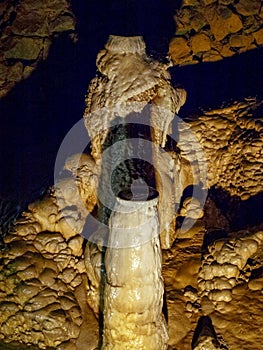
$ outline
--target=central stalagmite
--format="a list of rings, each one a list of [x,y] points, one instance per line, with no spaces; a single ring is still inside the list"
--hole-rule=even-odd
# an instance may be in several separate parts
[[[174,170],[175,164],[179,159],[175,149],[171,150],[170,157],[164,149],[168,135],[171,131],[171,123],[186,99],[186,90],[172,87],[170,75],[168,71],[169,66],[153,60],[146,54],[145,44],[142,37],[128,37],[110,36],[105,48],[99,52],[96,62],[98,70],[96,77],[91,81],[86,99],[86,109],[84,115],[84,121],[91,140],[91,154],[99,170],[98,199],[98,215],[100,222],[109,227],[109,235],[105,227],[93,234],[91,242],[86,245],[85,262],[89,275],[88,301],[97,315],[103,315],[103,329],[102,349],[162,350],[167,348],[168,340],[167,326],[162,312],[164,287],[161,272],[161,249],[168,249],[175,238],[175,216],[174,209],[179,200],[180,185]],[[139,198],[133,192],[127,197],[119,195],[127,192],[136,181],[147,184],[143,189],[135,189]],[[154,171],[145,170],[138,160],[154,165]],[[153,190],[150,186],[156,186],[157,191]],[[146,188],[148,193],[144,196]]]
[[[110,231],[109,242],[105,257],[106,281],[104,292],[104,318],[103,349],[137,349],[163,350],[167,348],[168,335],[166,322],[162,313],[164,287],[161,272],[161,252],[159,236],[159,225],[157,209],[158,199],[158,193],[151,189],[148,198],[141,200],[135,197],[131,200],[124,196],[118,199],[115,210],[110,219]]]

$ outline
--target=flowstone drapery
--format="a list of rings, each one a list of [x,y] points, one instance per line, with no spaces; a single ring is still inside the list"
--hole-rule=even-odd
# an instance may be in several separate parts
[[[150,59],[146,54],[144,40],[140,37],[128,37],[110,36],[105,48],[98,54],[97,63],[99,74],[91,81],[86,99],[86,109],[84,115],[85,125],[91,139],[92,155],[97,162],[101,160],[105,146],[109,146],[108,136],[109,128],[124,123],[137,123],[151,128],[147,135],[151,140],[151,147],[156,146],[165,147],[167,135],[171,130],[171,123],[175,115],[186,101],[186,93],[184,89],[173,88],[170,82],[170,75],[165,65]],[[174,226],[175,222],[174,207],[179,203],[181,195],[180,191],[185,184],[181,185],[182,179],[178,180],[175,168],[181,161],[179,156],[174,149],[168,158],[151,150],[152,154],[151,162],[154,162],[156,188],[160,194],[159,209],[161,228],[161,238],[162,248],[169,248],[175,237]],[[122,159],[125,151],[124,159],[128,159],[133,156],[128,146],[118,149],[113,156],[115,161],[114,167],[118,163],[118,159]],[[125,164],[122,169],[122,174],[114,181],[120,183],[121,188],[128,186],[127,178],[131,178],[130,170]],[[124,137],[129,137],[129,130],[126,135],[122,131],[122,137],[114,141],[122,141]],[[113,169],[105,169],[106,176],[111,176]],[[141,138],[139,128],[133,137]],[[150,107],[149,116],[145,116],[147,107]],[[105,159],[101,167],[107,167]],[[126,177],[126,181],[121,182],[122,177]],[[140,158],[137,153],[133,158]],[[101,191],[109,192],[105,188]],[[103,189],[103,180],[101,185]]]
[[[134,196],[132,200],[125,193],[117,201],[115,211],[111,216],[109,225],[110,231],[107,251],[105,256],[106,282],[104,292],[104,316],[103,349],[154,349],[159,350],[167,348],[168,334],[166,322],[162,313],[164,288],[161,273],[161,252],[159,234],[158,214],[157,210],[158,194],[151,189],[148,198],[140,200],[140,195]]]

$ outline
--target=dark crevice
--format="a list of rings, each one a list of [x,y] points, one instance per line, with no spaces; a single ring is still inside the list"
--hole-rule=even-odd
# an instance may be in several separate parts
[[[215,62],[205,62],[193,65],[178,67],[171,67],[172,81],[181,83],[187,91],[188,94],[186,103],[181,109],[179,115],[185,117],[190,114],[195,114],[200,108],[207,109],[220,108],[223,102],[238,101],[251,96],[256,96],[261,100],[263,97],[263,88],[261,74],[258,73],[263,71],[263,48],[260,48]]]
[[[218,208],[220,208],[223,214],[228,221],[231,230],[235,231],[259,225],[263,222],[263,213],[262,209],[263,197],[263,191],[251,197],[247,200],[241,200],[241,198],[237,196],[231,196],[227,191],[220,188],[212,187],[209,192],[209,195],[212,199]]]
[[[208,247],[213,245],[214,242],[219,240],[224,239],[228,237],[228,233],[224,230],[222,229],[219,229],[215,230],[210,230],[210,231],[205,233],[202,248],[202,254],[208,254]]]
[[[192,342],[192,347],[191,347],[193,350],[198,343],[199,338],[203,336],[211,337],[213,339],[213,343],[217,349],[218,347],[219,349],[219,343],[217,339],[217,335],[214,329],[211,318],[208,316],[201,316],[199,320],[198,321],[194,334]]]
[[[263,277],[263,266],[260,267],[256,269],[252,270],[251,274],[250,279],[251,280]]]

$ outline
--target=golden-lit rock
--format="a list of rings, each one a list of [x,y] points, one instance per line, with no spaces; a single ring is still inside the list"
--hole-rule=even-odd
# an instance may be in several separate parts
[[[254,37],[257,44],[259,45],[263,45],[263,29],[260,29],[260,30],[253,33],[253,37]]]
[[[174,116],[185,102],[186,94],[183,89],[175,89],[171,86],[170,79],[170,75],[167,70],[168,66],[162,64],[156,61],[146,60],[145,44],[142,37],[128,37],[110,36],[104,50],[100,51],[97,57],[97,64],[98,70],[102,73],[102,77],[95,77],[90,84],[88,94],[86,98],[86,109],[84,115],[84,122],[91,139],[92,149],[91,153],[97,162],[102,156],[102,147],[106,139],[110,124],[115,118],[117,112],[120,117],[124,118],[131,112],[141,112],[148,103],[158,106],[154,111],[162,108],[166,110],[166,114],[165,119],[161,117],[160,112],[152,113],[151,118],[151,123],[156,129],[159,128],[162,132],[160,136],[154,134],[154,141],[164,147],[167,133],[171,122]],[[137,99],[141,94],[144,98],[138,102]],[[150,95],[146,93],[150,91]]]
[[[172,87],[169,74],[167,70],[168,66],[146,58],[145,43],[141,37],[128,37],[110,36],[104,50],[97,55],[97,67],[101,74],[93,79],[90,85],[86,101],[87,106],[84,115],[84,122],[91,138],[92,154],[100,168],[101,167],[102,151],[108,135],[108,129],[116,118],[116,113],[124,120],[132,112],[141,112],[148,104],[152,104],[150,122],[154,129],[152,136],[153,142],[161,147],[165,146],[167,135],[170,129],[170,125],[174,117],[174,113],[178,113],[181,107],[186,101],[186,90]],[[165,184],[173,182],[173,176],[162,183],[161,177],[156,170],[157,191],[162,192],[160,199],[160,207],[161,235],[162,247],[168,247],[174,239],[174,223],[173,212],[174,190],[168,186],[168,191]],[[153,161],[158,170],[166,169],[170,163],[161,164],[157,156],[153,154]],[[162,198],[170,198],[167,202]],[[166,173],[173,174],[172,170]],[[126,151],[120,149],[120,153]],[[107,189],[101,189],[103,193]],[[123,188],[128,185],[122,184]],[[164,237],[169,236],[171,240]],[[140,98],[138,103],[138,95]]]
[[[247,50],[251,45],[253,40],[253,36],[252,35],[244,36],[235,34],[237,35],[231,35],[229,42],[230,42],[230,46],[233,47],[237,48],[239,47],[243,47]]]
[[[193,29],[196,33],[197,32],[203,28],[206,24],[206,18],[205,18],[203,13],[197,9],[194,5],[190,7],[184,7],[179,11],[178,12],[175,18],[177,23],[177,34],[180,35],[184,35],[188,33]]]
[[[175,37],[171,39],[169,51],[174,64],[179,65],[193,64],[204,61],[211,62],[220,60],[224,57],[228,57],[256,48],[251,35],[261,30],[262,21],[259,19],[260,1],[240,1],[237,3],[232,0],[221,0],[218,2],[210,0],[200,2],[192,1],[183,1],[181,8],[174,17],[176,24],[176,30]],[[258,39],[257,45],[262,45],[262,41]],[[192,51],[187,51],[187,47],[191,47]]]
[[[194,53],[202,52],[205,51],[209,51],[211,47],[211,43],[209,38],[206,34],[200,33],[201,34],[197,34],[191,38],[191,46]]]
[[[19,40],[13,39],[13,42],[11,48],[5,52],[5,57],[8,59],[12,59],[31,60],[36,60],[40,54],[40,51],[43,49],[44,45],[44,40],[42,39],[22,38],[21,40],[19,37]]]
[[[82,236],[76,236],[72,238],[71,238],[68,243],[68,246],[71,250],[73,255],[76,256],[80,256],[83,252],[82,253],[82,248],[83,242],[84,240]]]
[[[42,272],[39,277],[39,279],[43,285],[50,287],[53,286],[56,281],[55,279],[57,275],[55,271],[49,268],[45,268]]]
[[[82,258],[82,250],[83,238],[75,230],[77,226],[80,232],[88,212],[85,208],[87,201],[92,209],[97,199],[93,196],[90,203],[84,195],[95,191],[95,183],[91,184],[88,180],[91,176],[90,168],[86,168],[87,161],[76,167],[77,174],[77,182],[83,189],[82,193],[83,197],[76,198],[75,194],[79,192],[76,181],[71,178],[60,182],[45,195],[42,199],[30,204],[28,208],[18,220],[14,231],[6,236],[6,248],[1,253],[1,258],[4,262],[0,272],[0,304],[3,308],[2,317],[0,321],[1,338],[5,342],[17,342],[34,345],[44,349],[51,347],[64,350],[64,343],[71,339],[70,345],[75,347],[76,339],[79,334],[83,318],[74,291],[78,288],[86,289],[82,282],[82,275],[85,270]],[[64,215],[73,220],[66,221]],[[71,205],[76,203],[76,207]]]
[[[57,295],[56,291],[47,288],[43,290],[39,293],[39,294],[30,299],[28,303],[25,306],[25,311],[35,311],[46,307],[47,305],[55,303],[57,300],[58,295]]]
[[[17,273],[17,277],[21,280],[23,281],[39,277],[39,275],[37,271],[34,266],[29,266],[29,267],[22,271],[20,271]]]
[[[23,64],[20,62],[18,62],[11,66],[10,65],[6,78],[7,80],[17,82],[21,80],[22,79],[23,71]]]
[[[244,16],[247,16],[254,15],[258,14],[262,4],[260,0],[238,0],[240,1],[236,4],[235,5],[237,12]]]
[[[233,293],[236,294],[240,277],[242,276],[242,281],[248,282],[249,274],[247,276],[242,272],[247,264],[248,259],[255,255],[262,245],[262,233],[260,231],[241,238],[220,240],[208,247],[208,252],[204,257],[198,276],[198,286],[199,294],[201,299],[208,295],[209,300],[215,304],[215,306],[220,308],[221,302],[228,303],[233,299]],[[256,288],[257,284],[252,282],[251,285],[251,289]],[[223,304],[223,309],[226,307]]]
[[[99,315],[100,297],[100,292],[101,274],[103,265],[102,258],[103,247],[104,237],[108,236],[108,231],[104,232],[105,231],[101,230],[95,232],[93,237],[97,238],[96,243],[93,243],[94,240],[91,236],[91,241],[87,243],[84,255],[85,266],[89,281],[89,287],[87,293],[87,300],[89,305],[94,312],[97,316]],[[102,243],[100,243],[100,236],[101,238]]]
[[[262,181],[262,171],[258,171],[263,167],[261,154],[262,142],[262,137],[260,136],[261,124],[249,116],[249,111],[253,108],[260,108],[261,102],[254,99],[250,99],[239,103],[235,103],[231,106],[207,112],[206,116],[203,116],[190,123],[192,130],[201,144],[205,152],[208,169],[208,177],[209,185],[220,187],[228,191],[232,196],[236,195],[245,200],[254,195],[260,192],[260,185]],[[227,141],[234,137],[236,141]]]
[[[250,290],[255,291],[260,290],[260,292],[263,288],[263,278],[261,277],[259,278],[253,279],[249,281],[248,286]]]
[[[178,60],[180,63],[180,59],[184,58],[190,55],[191,48],[190,47],[188,44],[187,40],[182,37],[177,37],[172,39],[169,53],[170,53],[173,58],[173,59],[176,64]]]
[[[38,234],[34,242],[35,247],[40,251],[45,251],[50,253],[54,253],[56,254],[67,247],[67,245],[64,240],[62,235],[58,233],[50,232],[48,233],[42,233]]]
[[[202,3],[205,5],[209,5],[217,1],[215,0],[202,0]]]
[[[232,13],[229,9],[225,8],[219,13],[216,12],[210,24],[211,26],[211,30],[216,39],[220,41],[221,40],[225,38],[228,34],[235,33],[242,29],[242,22],[238,15]]]
[[[99,164],[96,164],[94,160],[91,156],[84,154],[76,154],[68,158],[64,166],[65,169],[71,172],[76,179],[77,188],[79,192],[80,198],[85,206],[89,212],[93,212],[92,211],[94,207],[97,202],[97,196],[96,189],[98,185],[98,180],[100,173]]]
[[[231,50],[230,44],[226,45],[221,45],[220,53],[224,59],[224,57],[231,57],[233,54],[233,50]]]
[[[9,233],[4,240],[8,249],[1,251],[0,282],[0,340],[36,345],[40,348],[75,349],[85,315],[79,306],[77,291],[83,287],[83,305],[87,300],[95,312],[99,313],[103,243],[107,233],[97,243],[87,242],[80,236],[86,217],[97,204],[96,188],[100,174],[100,160],[104,135],[94,135],[93,152],[97,162],[90,156],[77,155],[70,158],[64,167],[75,177],[60,182],[42,199],[31,204],[16,225],[14,233]],[[161,187],[160,180],[157,176],[157,186],[163,201],[159,209],[160,216],[171,223],[168,233],[163,270],[167,289],[168,316],[170,325],[170,344],[182,349],[189,347],[195,323],[200,315],[211,315],[217,326],[227,336],[231,346],[242,343],[246,349],[255,350],[255,344],[262,344],[262,336],[253,330],[262,326],[262,310],[258,307],[262,302],[263,278],[249,274],[254,267],[257,272],[262,260],[262,232],[248,234],[234,233],[225,239],[210,243],[204,253],[203,241],[206,230],[201,219],[203,214],[200,202],[193,197],[184,197],[181,203],[181,195],[184,189],[195,184],[204,177],[204,167],[197,168],[191,165],[196,155],[192,156],[191,150],[183,147],[186,143],[186,138],[178,142],[181,153],[171,153],[171,162],[164,164],[156,158],[155,162],[169,173]],[[260,193],[262,181],[262,123],[251,116],[252,110],[261,105],[257,101],[249,100],[213,111],[208,111],[189,123],[205,151],[208,168],[209,187],[221,188],[245,201],[251,197]],[[156,133],[155,139],[159,145],[164,146],[173,113],[177,113],[185,101],[186,91],[171,88],[169,75],[161,64],[146,58],[144,43],[139,39],[129,40],[112,37],[103,51],[99,54],[97,63],[100,74],[92,81],[87,98],[87,115],[97,109],[124,101],[137,103],[138,111],[147,103],[160,107],[168,107],[169,117],[164,122],[156,112],[152,120],[165,127],[164,132]],[[215,0],[185,0],[182,6],[187,7],[180,18],[177,35],[171,42],[170,52],[175,64],[194,63],[193,55],[198,54],[199,61],[214,61],[255,47],[252,37],[258,46],[262,45],[262,30],[257,17],[250,16],[259,12],[259,1],[240,1],[236,5],[237,13],[232,11],[231,0],[218,0],[219,8]],[[113,254],[108,250],[108,288],[105,296],[113,296],[110,307],[120,313],[114,318],[110,312],[106,315],[109,326],[106,331],[108,338],[116,340],[118,336],[116,329],[138,322],[137,333],[139,341],[144,337],[149,345],[160,329],[166,335],[163,319],[151,325],[143,323],[154,317],[153,305],[161,306],[154,294],[161,295],[160,260],[158,266],[159,280],[151,285],[151,270],[154,264],[148,264],[149,252],[153,251],[150,262],[160,258],[159,245],[147,243],[137,255],[132,251]],[[14,36],[9,47],[4,47],[7,58],[38,60],[40,50],[48,51],[49,41],[41,41],[48,28],[55,32],[73,30],[74,25],[73,16],[66,14],[57,18],[63,6],[67,6],[66,1],[41,2],[42,6],[52,18],[52,23],[46,24],[38,12],[39,1],[24,0],[19,5],[24,17],[15,19],[12,29]],[[24,67],[22,61],[10,65],[0,64],[0,79],[3,84],[16,82],[31,73],[32,67]],[[180,203],[180,208],[176,219],[199,220],[189,231],[183,232],[170,214],[170,207]],[[217,349],[210,335],[204,335],[193,345],[194,349]],[[132,268],[136,280],[126,277],[126,291],[122,291],[119,285]],[[87,127],[95,134],[99,129],[101,120],[93,120]],[[222,220],[211,220],[216,228],[227,218],[222,215]],[[19,38],[34,32],[38,38]],[[83,249],[86,243],[85,266],[83,260]],[[117,293],[108,292],[111,287],[116,287]],[[43,49],[35,48],[40,40]],[[28,39],[33,40],[32,47],[28,47]],[[171,193],[168,182],[175,186]],[[125,314],[131,310],[133,305],[136,312]],[[118,265],[115,260],[122,259],[123,263]],[[137,274],[139,269],[143,269],[143,275]],[[118,347],[123,348],[122,337]],[[4,12],[5,21],[10,16]],[[187,285],[192,288],[184,292]],[[144,282],[138,283],[139,276]],[[10,13],[15,7],[10,5]],[[6,85],[6,92],[11,85]],[[142,346],[135,343],[135,348]]]
[[[228,348],[224,340],[221,335],[219,336],[216,332],[211,319],[209,316],[201,316],[198,321],[194,334],[192,344],[192,348],[196,350],[200,350],[204,349],[209,350],[224,349],[228,349]]]

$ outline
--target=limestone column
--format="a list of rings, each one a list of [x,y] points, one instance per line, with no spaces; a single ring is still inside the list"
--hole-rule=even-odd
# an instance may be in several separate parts
[[[150,191],[122,192],[110,219],[110,235],[105,258],[106,280],[104,292],[104,312],[103,349],[135,349],[163,350],[167,348],[168,334],[166,322],[162,313],[163,297],[164,288],[161,273],[161,252],[159,236],[159,225],[157,209],[158,199],[158,193],[153,189],[145,188]]]

